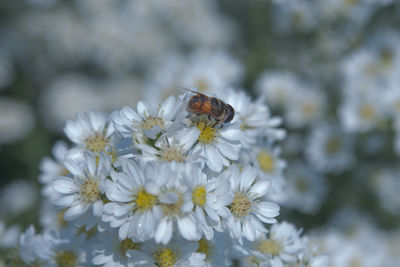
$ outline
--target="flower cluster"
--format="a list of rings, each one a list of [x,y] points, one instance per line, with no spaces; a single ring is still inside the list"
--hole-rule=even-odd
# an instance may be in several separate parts
[[[38,235],[32,226],[20,237],[20,259],[26,264],[33,264],[57,266],[84,266],[88,265],[113,266],[226,266],[238,260],[250,266],[257,264],[275,266],[307,264],[311,262],[322,262],[311,266],[326,266],[328,258],[314,254],[304,254],[312,248],[300,237],[300,231],[287,222],[277,223],[280,207],[275,201],[282,198],[282,173],[286,163],[280,158],[278,142],[286,135],[279,127],[282,121],[277,117],[271,117],[267,106],[258,100],[254,101],[243,92],[230,91],[229,95],[216,102],[212,97],[202,95],[199,105],[209,108],[195,113],[189,110],[189,102],[193,104],[195,92],[185,92],[177,97],[169,96],[162,104],[154,106],[144,101],[138,102],[136,108],[126,107],[108,114],[92,111],[77,115],[76,119],[67,122],[64,131],[71,142],[71,148],[62,142],[56,143],[53,153],[55,159],[45,158],[41,166],[40,182],[44,185],[42,193],[45,199],[47,221],[43,219],[44,232]],[[236,112],[229,122],[220,121],[214,114],[219,106],[230,104]]]

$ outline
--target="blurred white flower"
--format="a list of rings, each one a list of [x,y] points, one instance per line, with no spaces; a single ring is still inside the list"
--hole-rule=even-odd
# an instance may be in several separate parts
[[[13,100],[8,98],[0,98],[0,145],[14,142],[23,138],[28,135],[30,131],[34,124],[34,112],[29,106],[22,102]]]
[[[38,196],[38,191],[35,185],[25,180],[15,180],[5,185],[0,192],[0,215],[3,216],[8,216],[6,217],[17,215],[33,207],[37,200]]]

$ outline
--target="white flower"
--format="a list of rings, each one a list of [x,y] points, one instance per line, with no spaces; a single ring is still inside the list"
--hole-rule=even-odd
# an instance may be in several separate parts
[[[93,254],[92,263],[96,265],[100,265],[110,267],[110,266],[117,267],[130,267],[139,265],[147,260],[146,256],[141,254],[138,250],[141,248],[142,244],[135,242],[130,238],[120,239],[118,236],[118,232],[112,229],[108,229],[97,236],[97,240],[93,246]],[[133,254],[131,252],[134,250],[137,252]]]
[[[141,251],[131,250],[130,253],[134,259],[138,258],[142,259],[144,255],[145,257],[142,262],[136,266],[143,266],[141,264],[145,266],[156,266],[165,267],[169,266],[178,267],[184,267],[188,266],[193,267],[201,267],[205,266],[204,259],[205,261],[205,254],[195,252],[199,247],[197,243],[193,242],[189,242],[176,238],[172,240],[166,245],[161,246],[150,242],[144,243]]]
[[[201,159],[199,153],[193,153],[192,148],[197,139],[198,131],[194,128],[190,129],[183,129],[176,132],[171,136],[164,135],[157,139],[157,140],[153,146],[146,144],[136,144],[136,148],[138,148],[141,153],[138,157],[146,161],[163,161],[172,162],[172,161],[180,163],[185,162],[195,163],[196,162],[204,162],[204,159]]]
[[[110,173],[111,165],[111,158],[103,152],[100,152],[97,164],[95,154],[86,151],[85,156],[85,162],[80,164],[68,158],[63,162],[72,175],[71,177],[60,177],[54,180],[53,185],[54,190],[60,193],[60,197],[53,202],[58,206],[68,208],[63,217],[68,221],[78,219],[77,224],[85,224],[87,229],[92,228],[96,223],[99,217],[103,212],[103,202],[102,198],[105,191],[105,182]]]
[[[37,256],[35,252],[35,243],[36,239],[35,232],[35,228],[31,225],[30,225],[25,232],[20,235],[19,240],[19,250],[20,256],[24,263],[29,264],[33,263],[36,259],[37,261]]]
[[[112,118],[115,128],[125,137],[129,137],[136,143],[142,143],[146,142],[145,137],[152,139],[156,139],[156,136],[161,132],[166,130],[174,124],[174,121],[182,104],[180,100],[176,100],[174,96],[169,96],[159,108],[155,108],[143,101],[139,101],[137,104],[137,111],[135,111],[129,107],[125,107],[119,111],[113,113]]]
[[[241,172],[236,165],[232,165],[220,175],[219,179],[227,179],[230,183],[231,189],[234,193],[234,197],[229,207],[231,214],[225,221],[226,227],[232,237],[242,242],[242,236],[251,241],[254,241],[259,234],[269,232],[262,223],[268,223],[273,224],[277,220],[273,218],[279,215],[279,207],[277,204],[270,202],[258,201],[263,198],[267,192],[270,182],[269,180],[262,180],[256,178],[258,172],[257,168],[245,166]]]
[[[112,137],[114,130],[113,125],[109,121],[108,116],[101,112],[93,111],[89,111],[83,114],[78,114],[75,120],[71,120],[67,121],[64,131],[68,138],[74,143],[79,146],[78,147],[68,152],[72,154],[82,154],[87,150],[92,152],[96,154],[102,151],[106,152],[111,153],[114,148]]]
[[[229,183],[222,179],[215,178],[209,181],[206,174],[202,172],[200,168],[194,165],[186,165],[186,167],[183,181],[187,186],[188,190],[185,194],[185,204],[183,208],[186,211],[194,210],[196,215],[199,227],[204,234],[207,240],[211,240],[214,235],[214,226],[219,226],[222,217],[227,217],[231,214],[227,206],[232,202],[233,194],[230,190]]]
[[[308,166],[302,163],[297,162],[293,162],[287,169],[285,175],[287,182],[287,186],[286,191],[287,197],[282,205],[297,209],[305,213],[313,213],[317,211],[321,206],[326,195],[327,187],[325,177],[317,173],[312,169]]]
[[[68,151],[68,147],[66,143],[62,141],[57,141],[54,145],[52,149],[52,154],[54,158],[47,157],[43,158],[40,164],[39,168],[41,173],[39,175],[38,180],[44,185],[41,191],[42,195],[50,199],[54,199],[57,198],[58,193],[52,188],[51,184],[54,178],[61,176],[67,176],[69,172],[64,166],[63,162],[66,156]]]
[[[267,106],[261,102],[263,99],[257,99],[256,101],[252,101],[246,93],[242,91],[235,91],[229,90],[222,97],[223,100],[234,108],[235,113],[239,113],[240,121],[241,121],[240,128],[244,133],[244,136],[242,140],[243,147],[248,149],[256,142],[257,138],[263,137],[280,140],[284,138],[286,133],[285,130],[277,128],[282,122],[281,118],[277,117],[271,117],[270,112]]]
[[[130,159],[122,161],[122,172],[117,172],[113,171],[111,174],[112,181],[107,181],[106,192],[107,198],[112,202],[105,204],[102,220],[109,223],[112,228],[119,228],[119,239],[132,238],[136,240],[143,241],[153,237],[155,229],[160,221],[162,214],[162,209],[159,205],[158,195],[160,194],[160,186],[154,181],[164,174],[163,172],[167,167],[164,165],[160,166],[154,162],[145,164],[141,162],[136,162]]]
[[[87,235],[78,235],[73,231],[49,231],[37,237],[34,241],[34,250],[41,262],[47,263],[45,266],[53,267],[64,266],[90,266],[89,258],[90,244],[87,240]]]
[[[284,107],[289,103],[289,99],[293,97],[293,93],[297,90],[299,86],[299,82],[295,76],[291,73],[287,72],[273,72],[267,71],[262,73],[257,82],[256,88],[263,99],[264,97],[270,107]]]
[[[313,88],[308,85],[304,84],[293,93],[287,106],[285,117],[287,122],[289,126],[293,128],[297,128],[306,126],[317,123],[322,117],[325,110],[326,105],[326,101],[325,96],[319,89]]]
[[[303,244],[301,241],[300,236],[301,230],[297,230],[292,224],[286,222],[282,222],[273,225],[268,236],[260,236],[253,245],[250,253],[257,257],[260,262],[272,260],[277,262],[274,264],[291,263],[296,262],[297,258],[299,254],[303,249]]]
[[[314,128],[310,134],[306,147],[306,154],[310,162],[317,171],[330,172],[339,173],[349,167],[353,163],[355,159],[352,153],[353,142],[350,135],[343,133],[338,125],[333,124],[324,124]]]
[[[161,166],[162,170],[159,175],[155,180],[156,184],[160,187],[160,192],[158,195],[159,204],[162,210],[162,218],[154,233],[154,238],[157,243],[167,244],[174,234],[174,225],[175,223],[180,234],[184,239],[194,241],[199,240],[201,236],[201,233],[199,229],[199,222],[194,212],[190,210],[185,210],[186,205],[184,195],[188,189],[182,182],[182,170],[181,165],[171,166],[173,164],[164,163],[164,165],[168,167]]]
[[[20,102],[15,101],[11,99],[5,98],[0,98],[0,145],[14,142],[23,138],[28,134],[33,126],[34,122],[33,112],[27,104]]]
[[[243,133],[238,126],[239,120],[237,113],[231,123],[223,124],[222,128],[216,125],[213,120],[201,119],[193,123],[194,125],[187,131],[190,131],[197,128],[197,141],[194,146],[193,153],[198,154],[204,159],[207,166],[214,172],[220,172],[224,166],[229,166],[230,161],[238,159],[242,145],[241,141],[243,137]]]

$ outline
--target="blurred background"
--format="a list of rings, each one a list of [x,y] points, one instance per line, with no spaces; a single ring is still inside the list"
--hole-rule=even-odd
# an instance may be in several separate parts
[[[91,109],[109,112],[127,105],[134,106],[140,98],[156,104],[169,95],[182,93],[181,86],[218,94],[229,88],[244,90],[254,98],[266,101],[273,115],[281,116],[288,136],[279,145],[283,148],[279,157],[286,161],[284,180],[287,196],[280,201],[282,214],[279,220],[288,220],[314,235],[323,250],[335,258],[335,266],[386,266],[397,261],[400,254],[400,84],[400,3],[396,0],[255,0],[248,1],[210,0],[195,1],[179,0],[117,1],[97,0],[22,0],[0,2],[0,248],[13,243],[20,230],[31,224],[40,225],[40,184],[38,180],[42,158],[52,156],[52,147],[57,140],[64,139],[63,128],[65,121],[74,118],[76,113]],[[271,158],[265,170],[270,170],[275,158]]]

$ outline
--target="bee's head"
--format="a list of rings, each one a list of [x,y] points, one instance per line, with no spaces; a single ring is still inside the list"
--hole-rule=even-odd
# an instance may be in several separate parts
[[[224,123],[230,122],[233,119],[235,112],[232,106],[228,104],[225,105],[226,109],[225,111],[227,116],[226,117],[224,121]]]

